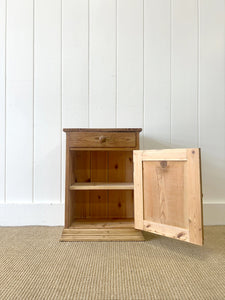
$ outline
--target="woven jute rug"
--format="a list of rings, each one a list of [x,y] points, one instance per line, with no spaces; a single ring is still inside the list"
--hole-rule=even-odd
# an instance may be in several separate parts
[[[62,227],[14,227],[0,228],[0,299],[105,299],[208,299],[225,300],[225,226],[205,227],[205,245],[201,247],[155,235],[146,234],[147,241],[143,242],[59,242]]]

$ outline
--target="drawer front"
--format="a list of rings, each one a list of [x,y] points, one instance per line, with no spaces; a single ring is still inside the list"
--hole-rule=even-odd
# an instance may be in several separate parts
[[[69,147],[78,147],[99,148],[111,148],[109,147],[125,148],[123,147],[130,148],[128,147],[135,148],[136,146],[136,133],[132,132],[126,132],[128,133],[122,132],[68,132],[67,135],[68,143]]]

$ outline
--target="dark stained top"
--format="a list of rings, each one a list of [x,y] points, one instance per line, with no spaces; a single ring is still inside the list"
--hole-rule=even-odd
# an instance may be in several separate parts
[[[142,128],[64,128],[63,131],[66,132],[141,132],[142,130]]]

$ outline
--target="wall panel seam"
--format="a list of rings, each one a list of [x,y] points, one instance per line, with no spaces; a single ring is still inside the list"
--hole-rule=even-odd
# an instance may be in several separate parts
[[[170,144],[172,144],[172,94],[173,90],[172,77],[172,57],[173,53],[172,48],[173,36],[172,32],[173,28],[173,0],[170,0]]]
[[[34,203],[34,179],[35,167],[34,158],[35,160],[34,153],[34,141],[35,143],[34,134],[35,129],[34,122],[34,117],[35,113],[34,111],[35,95],[34,90],[35,84],[35,80],[34,76],[35,72],[35,64],[34,60],[35,54],[35,0],[33,0],[33,96],[33,104],[32,117],[33,121],[32,136],[32,172],[32,203]]]
[[[6,144],[7,140],[6,134],[7,132],[7,89],[6,91],[7,87],[7,12],[8,14],[7,5],[7,0],[5,0],[5,143],[4,147],[5,149],[4,157],[5,155],[4,170],[4,201],[6,204],[7,200],[6,197],[7,197],[6,190],[6,178],[7,170],[6,170],[7,148]]]

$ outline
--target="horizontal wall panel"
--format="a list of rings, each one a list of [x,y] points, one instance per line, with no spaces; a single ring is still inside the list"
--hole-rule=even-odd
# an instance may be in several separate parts
[[[5,43],[6,29],[6,0],[0,0],[0,146],[1,144],[0,151],[0,202],[4,202],[5,200],[5,82],[5,69],[6,65],[5,61],[6,57],[5,52],[6,47]]]
[[[90,97],[89,101],[90,105],[89,109],[90,113],[90,127],[94,127],[98,128],[105,127],[115,127],[115,116],[116,94],[116,0],[92,0],[90,3],[89,18],[90,16],[89,33],[90,36],[89,41],[89,69],[90,71],[89,76],[90,82],[89,86],[90,88],[89,93]]]
[[[171,141],[174,146],[181,147],[196,147],[198,143],[198,112],[197,108],[198,94],[198,9],[196,0],[187,0],[183,1],[177,0],[173,0],[172,3],[171,13],[172,13],[171,20],[172,24],[171,41],[171,104]]]
[[[34,159],[35,163],[34,174],[34,202],[60,202],[61,184],[61,110],[61,0],[40,0],[35,2],[35,21],[34,44],[34,72],[35,76],[34,93]]]
[[[200,146],[202,150],[202,165],[203,187],[204,201],[215,201],[217,200],[224,201],[225,197],[225,137],[225,91],[224,87],[225,81],[225,50],[224,46],[225,30],[225,4],[223,0],[211,1],[205,0],[200,2],[200,80],[199,84],[200,96],[200,101],[199,105],[200,111],[199,115],[200,129]]]
[[[121,0],[117,2],[117,127],[143,127],[143,1],[137,0]]]
[[[32,202],[32,183],[33,161],[33,2],[28,0],[7,0],[7,42],[6,47],[7,51],[6,58],[6,76],[7,80],[6,85],[6,150],[6,198],[7,202]]]
[[[170,143],[170,85],[171,79],[170,74],[171,70],[170,65],[170,52],[171,42],[170,44],[171,34],[170,27],[171,21],[170,16],[171,8],[170,1],[158,0],[145,0],[144,5],[144,85],[144,149],[154,149],[167,148]]]

